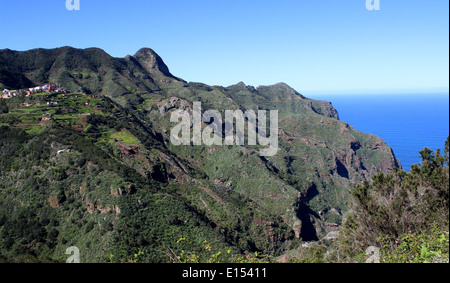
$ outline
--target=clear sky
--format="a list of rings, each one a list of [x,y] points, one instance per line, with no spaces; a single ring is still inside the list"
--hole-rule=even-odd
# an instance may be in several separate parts
[[[151,47],[164,59],[173,74],[186,80],[226,86],[242,81],[255,86],[284,82],[306,95],[314,93],[359,93],[448,91],[449,83],[449,0],[380,0],[381,10],[373,11],[366,10],[366,0],[166,0],[162,1],[146,0],[80,0],[80,11],[70,11],[66,10],[66,0],[0,0],[0,49],[27,50],[35,48],[52,48],[64,46],[71,46],[80,48],[99,47],[115,57],[122,57],[136,53],[141,47]]]

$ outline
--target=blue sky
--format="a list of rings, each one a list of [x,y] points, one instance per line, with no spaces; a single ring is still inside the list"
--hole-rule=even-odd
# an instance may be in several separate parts
[[[449,0],[380,0],[381,11],[367,11],[366,0],[280,0],[276,1],[260,0],[170,0],[163,1],[141,0],[116,1],[98,0],[80,0],[80,11],[67,11],[66,0],[0,0],[0,49],[27,50],[35,48],[52,48],[71,45],[78,48],[99,47],[117,58],[136,53],[142,47],[150,47],[162,56],[173,74],[186,80],[226,86],[242,81],[255,86],[284,82],[306,95],[318,93],[384,93],[407,92],[448,92],[449,82]]]

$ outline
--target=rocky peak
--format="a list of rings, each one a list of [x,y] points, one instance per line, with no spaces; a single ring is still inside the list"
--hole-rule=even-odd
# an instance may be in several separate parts
[[[273,85],[267,86],[260,86],[256,89],[259,91],[264,92],[274,93],[272,94],[277,95],[280,97],[287,98],[297,97],[298,98],[304,99],[306,98],[291,87],[285,83],[278,83]]]
[[[161,73],[166,76],[168,77],[172,77],[174,76],[170,73],[169,69],[160,56],[153,50],[149,48],[142,48],[133,56],[149,73],[153,74],[157,73]]]

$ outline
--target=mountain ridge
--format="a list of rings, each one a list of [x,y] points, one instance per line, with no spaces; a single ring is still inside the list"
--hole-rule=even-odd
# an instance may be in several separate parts
[[[72,92],[66,95],[51,93],[27,96],[22,94],[4,101],[9,112],[0,114],[0,125],[4,137],[13,136],[2,141],[1,161],[6,163],[0,172],[12,187],[12,195],[5,187],[0,190],[3,197],[13,199],[7,206],[12,209],[26,198],[30,203],[28,213],[39,213],[39,205],[55,214],[61,225],[47,227],[49,235],[61,233],[51,242],[62,248],[72,228],[64,219],[66,211],[78,214],[82,220],[72,219],[78,227],[75,244],[88,248],[87,234],[99,240],[103,248],[118,253],[101,238],[107,235],[115,237],[121,248],[130,247],[124,254],[136,252],[139,246],[146,249],[148,261],[161,261],[165,255],[154,255],[154,249],[166,249],[160,244],[166,240],[173,245],[186,233],[194,238],[200,226],[208,241],[217,237],[214,246],[233,246],[238,253],[244,251],[280,254],[283,250],[295,248],[302,241],[315,241],[338,229],[342,222],[350,189],[380,172],[389,171],[401,166],[391,148],[378,137],[360,132],[340,119],[338,112],[330,102],[309,99],[284,83],[255,87],[240,83],[226,87],[185,81],[172,75],[164,60],[148,47],[124,58],[115,58],[98,48],[81,49],[63,47],[56,49],[36,49],[25,51],[0,50],[0,86],[18,89],[48,83],[58,84]],[[279,151],[275,157],[263,158],[258,155],[259,146],[173,146],[170,141],[170,130],[174,125],[169,119],[174,110],[183,109],[192,113],[192,102],[201,102],[204,110],[279,110]],[[160,194],[173,201],[171,205],[163,202],[169,218],[161,222],[155,215]],[[104,217],[106,212],[108,231],[88,223]],[[25,179],[14,173],[19,169],[25,172],[36,172]],[[103,261],[104,253],[92,252],[93,261]],[[142,198],[154,211],[149,215],[142,203]],[[184,209],[193,213],[191,218],[182,220]],[[68,159],[54,149],[70,150]],[[154,227],[153,234],[144,230],[145,224]],[[54,246],[50,257],[59,258]],[[100,176],[111,176],[112,184]],[[133,222],[131,226],[124,224],[125,220]],[[173,228],[181,234],[170,234]],[[7,240],[14,236],[5,232]],[[33,190],[36,185],[41,194]],[[29,199],[34,194],[37,200]]]

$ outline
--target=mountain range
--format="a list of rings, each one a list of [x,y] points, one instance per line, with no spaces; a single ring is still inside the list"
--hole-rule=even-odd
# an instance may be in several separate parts
[[[242,82],[226,87],[186,81],[173,75],[161,57],[151,49],[145,48],[123,58],[116,58],[97,48],[81,49],[64,47],[53,49],[37,49],[25,51],[0,50],[0,88],[21,90],[45,84],[55,84],[69,90],[68,94],[52,93],[24,94],[0,101],[6,110],[0,112],[0,257],[9,260],[65,261],[65,248],[72,246],[78,247],[85,262],[126,261],[137,253],[149,262],[169,262],[171,253],[179,255],[189,251],[205,251],[205,243],[210,243],[207,250],[228,249],[233,256],[257,252],[278,256],[307,242],[321,239],[340,228],[348,208],[349,189],[379,173],[402,167],[391,148],[377,136],[361,132],[339,118],[338,112],[330,102],[309,99],[284,83],[255,87]],[[201,102],[204,110],[279,110],[279,152],[273,157],[259,156],[259,146],[175,146],[170,143],[171,112],[181,109],[191,111],[193,102]]]

